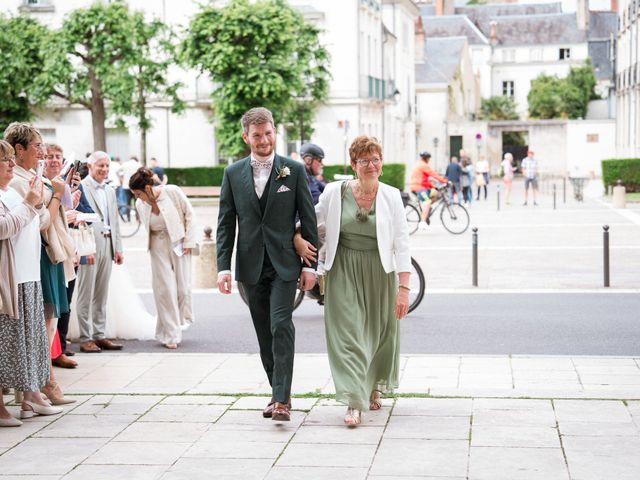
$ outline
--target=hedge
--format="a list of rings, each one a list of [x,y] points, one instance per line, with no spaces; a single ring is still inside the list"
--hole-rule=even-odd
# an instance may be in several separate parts
[[[625,187],[627,192],[640,192],[640,158],[630,158],[628,159],[607,159],[602,161],[602,178],[604,185],[608,187],[610,185],[615,186],[619,178]]]
[[[164,169],[169,178],[170,183],[181,186],[219,186],[222,184],[224,165],[218,165],[211,167],[169,168]],[[383,164],[383,175],[380,180],[403,191],[405,183],[405,164]],[[332,181],[335,173],[343,174],[343,166],[339,165],[324,165],[324,177]],[[346,173],[354,175],[349,165]]]

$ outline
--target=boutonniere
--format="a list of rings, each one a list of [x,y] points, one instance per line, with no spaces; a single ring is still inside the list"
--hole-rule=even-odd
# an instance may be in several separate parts
[[[291,174],[289,167],[285,166],[282,166],[277,172],[276,180],[278,180],[283,179]]]

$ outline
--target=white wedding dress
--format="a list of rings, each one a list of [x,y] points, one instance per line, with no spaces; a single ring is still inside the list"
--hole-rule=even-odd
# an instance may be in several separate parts
[[[109,285],[109,290],[106,308],[107,316],[105,338],[148,340],[155,338],[156,318],[148,312],[141,299],[136,292],[136,288],[127,269],[124,265],[113,265]],[[79,329],[76,314],[76,297],[77,291],[77,285],[72,302],[68,338],[75,341],[79,335]]]

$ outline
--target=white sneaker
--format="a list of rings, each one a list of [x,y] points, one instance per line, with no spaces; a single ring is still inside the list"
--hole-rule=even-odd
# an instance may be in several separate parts
[[[418,226],[419,229],[422,230],[426,230],[430,227],[426,224],[426,222],[421,221]]]

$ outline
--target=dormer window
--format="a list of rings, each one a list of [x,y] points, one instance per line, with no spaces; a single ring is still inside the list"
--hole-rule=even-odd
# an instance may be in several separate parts
[[[560,48],[559,51],[559,59],[562,60],[567,60],[571,58],[571,53],[570,48]]]

